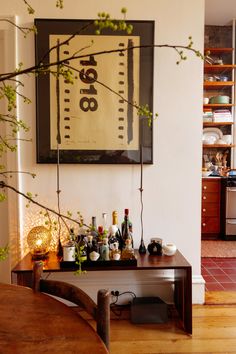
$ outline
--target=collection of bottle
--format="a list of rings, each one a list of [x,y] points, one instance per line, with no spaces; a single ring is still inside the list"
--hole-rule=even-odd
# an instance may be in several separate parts
[[[121,225],[121,231],[118,225],[118,215],[116,211],[113,211],[112,216],[112,223],[110,227],[107,227],[107,213],[102,213],[103,221],[103,225],[97,227],[96,222],[96,217],[92,217],[92,223],[88,230],[81,227],[78,232],[78,235],[75,234],[73,229],[71,229],[69,243],[63,247],[63,260],[65,261],[79,259],[80,263],[86,260],[95,261],[100,260],[104,261],[115,260],[129,260],[135,258],[134,253],[132,231],[132,224],[129,218],[129,209],[124,209],[124,219]],[[75,252],[71,260],[71,254],[69,257],[69,251],[72,252]]]

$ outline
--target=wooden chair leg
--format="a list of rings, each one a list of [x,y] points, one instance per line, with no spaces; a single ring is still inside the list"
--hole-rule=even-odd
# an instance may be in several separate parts
[[[91,299],[87,299],[88,296],[83,292],[83,295],[81,295],[82,291],[74,286],[61,282],[55,281],[41,280],[41,276],[43,271],[43,261],[35,261],[33,268],[33,282],[32,289],[36,292],[45,292],[71,301],[77,304],[82,304],[86,311],[94,316],[96,312],[97,332],[98,334],[103,341],[109,351],[110,339],[110,291],[103,289],[99,290],[97,294],[97,307]],[[76,289],[79,293],[77,295]],[[91,307],[91,310],[88,308]],[[71,295],[76,294],[73,296]]]
[[[110,339],[110,293],[108,290],[102,289],[98,291],[97,298],[97,332],[102,339],[106,346],[109,351]]]

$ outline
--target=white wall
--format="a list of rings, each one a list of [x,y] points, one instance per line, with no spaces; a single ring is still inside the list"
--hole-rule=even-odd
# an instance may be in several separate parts
[[[9,255],[6,260],[0,263],[0,282],[10,282],[11,278],[11,272],[10,274],[11,264],[19,259],[18,235],[19,235],[18,227],[19,223],[18,210],[18,202],[16,194],[5,190],[7,197],[6,201],[0,204],[0,246],[2,247],[8,245],[9,249]],[[15,71],[16,64],[15,39],[16,33],[15,29],[8,21],[14,22],[15,20],[14,16],[1,16],[1,18],[7,20],[0,22],[0,50],[1,54],[0,63],[0,73]],[[6,171],[13,171],[17,170],[17,154],[7,151],[9,152],[3,154],[0,164],[6,166]],[[4,181],[17,186],[18,182],[15,174],[12,172],[0,177],[4,179]],[[11,132],[11,128],[2,123],[0,125],[1,135],[3,136],[7,135],[10,136]],[[0,108],[1,114],[7,114],[7,103],[0,99]]]
[[[4,247],[9,243],[9,239],[8,237],[9,233],[8,224],[8,210],[7,205],[7,201],[3,203],[0,203],[0,214],[1,216],[0,221],[1,237],[0,242],[0,246],[4,246]],[[9,260],[7,260],[3,262],[0,262],[0,266],[1,282],[5,282],[9,281],[9,273],[4,271],[6,269],[4,268],[9,268]],[[5,44],[3,31],[1,28],[0,35],[0,49],[3,54]],[[4,56],[0,56],[0,71],[1,73],[5,69]],[[0,108],[1,112],[5,112],[5,106],[3,100],[0,100]],[[6,127],[2,124],[0,124],[1,134],[6,134]],[[7,162],[7,158],[5,154],[3,156],[3,163],[5,166]]]
[[[208,25],[228,25],[231,23],[232,19],[236,19],[236,13],[235,0],[226,0],[223,2],[220,0],[205,0],[205,24]]]
[[[164,242],[173,241],[192,265],[194,279],[200,279],[200,211],[201,189],[201,158],[202,68],[203,64],[200,59],[189,53],[187,61],[176,66],[177,54],[171,49],[159,49],[155,51],[154,86],[154,111],[160,114],[154,125],[154,165],[144,166],[144,233],[146,245],[154,235],[163,238]],[[36,18],[95,18],[97,13],[102,10],[109,12],[113,17],[119,17],[121,7],[126,6],[128,10],[127,18],[131,20],[155,20],[155,42],[159,44],[187,44],[189,35],[193,37],[194,47],[203,50],[204,14],[204,0],[195,1],[183,0],[146,0],[145,3],[135,0],[102,0],[98,1],[66,0],[63,12],[55,8],[55,1],[47,1],[32,0],[31,2],[36,11]],[[65,210],[80,210],[88,223],[92,215],[97,215],[99,224],[102,212],[106,211],[111,215],[112,210],[117,209],[121,220],[124,208],[129,207],[134,227],[134,238],[136,247],[139,247],[140,223],[139,183],[140,175],[139,166],[107,165],[62,165],[61,173],[62,204]],[[29,170],[37,174],[37,179],[33,180],[26,176],[21,176],[20,187],[25,191],[30,191],[39,195],[38,199],[52,206],[56,206],[56,192],[55,165],[36,165],[35,131],[35,88],[33,79],[25,78],[24,93],[32,99],[32,105],[20,104],[19,111],[32,128],[30,134],[33,139],[33,143],[24,143],[20,145],[21,165],[22,170]],[[19,0],[6,1],[1,8],[2,14],[17,14],[19,24],[25,25],[33,22]],[[34,63],[34,46],[33,35],[26,39],[19,37],[18,58],[25,66]],[[26,233],[28,223],[34,213],[34,209],[25,209],[25,202],[21,202],[21,224]],[[24,238],[23,231],[20,238]]]

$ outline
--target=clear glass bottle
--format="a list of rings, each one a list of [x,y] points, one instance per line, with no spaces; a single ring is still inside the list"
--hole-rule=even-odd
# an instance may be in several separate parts
[[[82,239],[86,241],[87,243],[87,235],[86,237],[87,233],[86,230],[84,226],[83,219],[81,219],[81,222],[79,226],[78,233],[78,241],[80,241]]]
[[[121,252],[119,248],[119,244],[120,243],[116,242],[113,244],[113,248],[110,251],[110,259],[118,261],[119,259],[120,261],[121,256]]]
[[[66,244],[64,244],[62,248],[63,248],[63,261],[75,261],[75,247],[76,237],[74,233],[74,229],[72,228],[71,227],[69,234],[68,240]]]
[[[103,232],[104,236],[107,236],[108,234],[107,219],[107,213],[102,213],[102,220]]]
[[[135,259],[134,250],[132,246],[131,239],[126,239],[125,246],[123,250],[122,249],[121,258],[123,260],[130,260]]]
[[[103,241],[103,242],[100,248],[100,259],[104,261],[106,261],[110,260],[110,255],[108,242],[108,238],[104,238]]]

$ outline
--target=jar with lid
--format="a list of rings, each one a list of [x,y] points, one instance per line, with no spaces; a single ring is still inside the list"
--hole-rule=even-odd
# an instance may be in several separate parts
[[[150,242],[147,248],[149,253],[151,254],[149,255],[158,255],[158,256],[162,255],[162,239],[158,238],[151,238]]]

